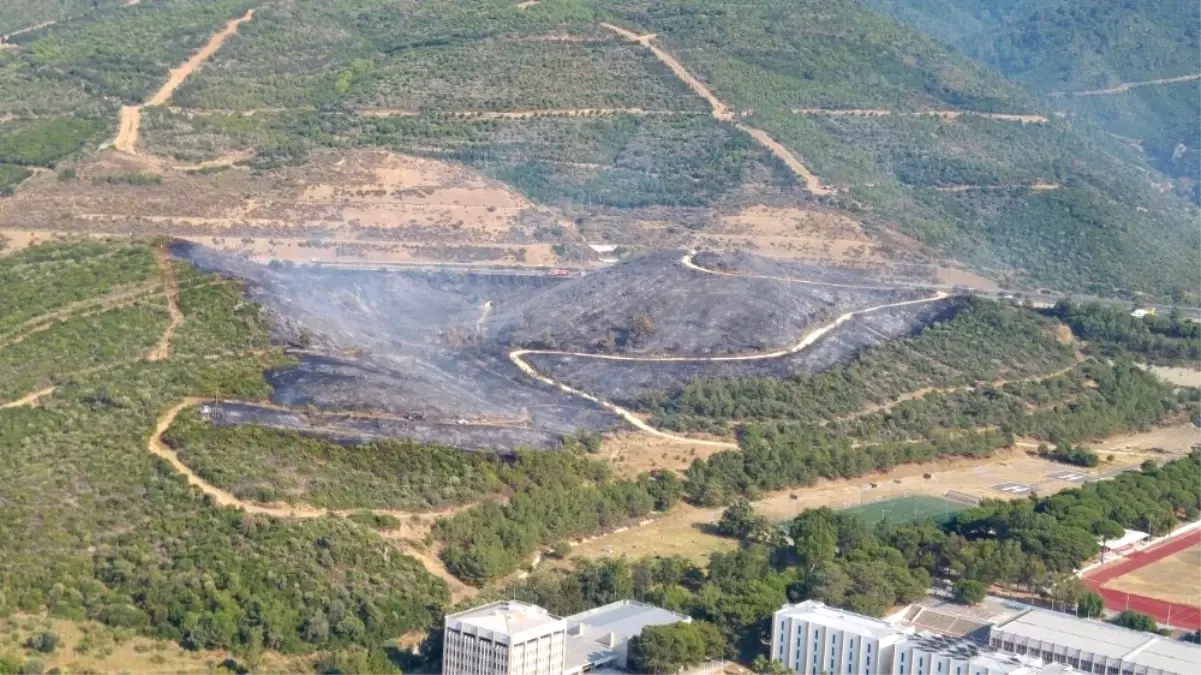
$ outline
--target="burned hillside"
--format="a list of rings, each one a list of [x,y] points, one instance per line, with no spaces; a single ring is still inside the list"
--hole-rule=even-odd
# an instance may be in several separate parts
[[[400,437],[451,444],[462,448],[510,451],[518,447],[556,448],[564,435],[580,430],[599,432],[627,423],[605,400],[628,401],[646,391],[673,386],[693,377],[788,374],[822,369],[854,357],[864,346],[909,334],[954,312],[954,300],[877,308],[927,297],[916,289],[855,288],[713,274],[695,266],[683,251],[648,253],[581,277],[562,278],[530,274],[434,272],[262,265],[190,244],[173,250],[200,267],[245,280],[248,298],[263,306],[275,339],[300,361],[296,366],[269,373],[273,406],[224,405],[218,409],[221,424],[245,423],[325,434],[343,440]],[[524,372],[513,351],[520,347],[579,353],[525,355],[536,373]],[[790,355],[737,362],[708,359],[792,349]],[[845,320],[799,350],[797,341],[841,316]],[[683,363],[655,359],[694,358]],[[848,313],[874,310],[848,320]],[[643,359],[638,361],[613,360],[613,356]]]

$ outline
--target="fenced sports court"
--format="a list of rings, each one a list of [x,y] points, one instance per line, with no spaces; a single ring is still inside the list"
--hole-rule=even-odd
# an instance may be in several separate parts
[[[950,519],[955,513],[971,507],[972,503],[967,499],[957,499],[919,494],[915,494],[847,507],[842,512],[858,515],[871,525],[884,521],[892,523],[919,522],[928,519],[941,523]]]

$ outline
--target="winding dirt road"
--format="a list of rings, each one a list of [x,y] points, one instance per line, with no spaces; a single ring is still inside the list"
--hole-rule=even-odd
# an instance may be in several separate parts
[[[749,135],[758,143],[782,161],[805,185],[807,190],[814,195],[825,196],[833,194],[834,190],[824,184],[818,176],[808,169],[799,156],[786,148],[764,131],[737,121],[735,113],[704,84],[689,71],[670,53],[654,44],[655,34],[640,35],[632,31],[610,23],[601,22],[601,26],[632,42],[639,44],[647,48],[683,82],[698,95],[705,99],[711,107],[711,115],[716,119],[727,122]]]
[[[205,45],[180,66],[170,70],[166,81],[144,104],[135,106],[123,106],[120,112],[119,131],[113,142],[113,148],[129,154],[136,154],[140,125],[140,114],[143,107],[165,105],[170,99],[174,92],[195,70],[218,50],[229,36],[233,35],[241,24],[251,20],[255,10],[250,8],[243,16],[230,20],[220,31],[213,35]]]
[[[325,509],[302,504],[289,505],[261,504],[243,500],[203,479],[181,460],[176,452],[162,441],[162,437],[181,411],[209,400],[201,397],[186,397],[160,415],[148,442],[148,450],[156,456],[165,460],[192,485],[198,488],[218,505],[238,508],[248,513],[286,519],[308,519],[335,516],[345,517],[352,514],[366,511],[378,515],[390,516],[399,520],[408,528],[418,523],[425,531],[438,518],[452,515],[467,506],[432,512],[414,512],[386,509]],[[469,587],[449,573],[436,558],[402,544],[400,537],[381,534],[397,543],[404,552],[419,561],[428,572],[444,580],[450,588],[454,598],[463,599],[475,594],[476,589]],[[411,536],[405,538],[420,538],[420,536]]]
[[[617,361],[648,362],[725,362],[775,359],[795,354],[809,347],[831,331],[862,315],[892,308],[932,302],[947,298],[950,294],[940,291],[929,297],[880,305],[842,314],[830,322],[807,332],[795,345],[779,350],[743,355],[711,357],[675,357],[627,356],[551,350],[517,349],[508,352],[508,358],[526,375],[545,384],[556,387],[564,392],[595,403],[619,416],[638,429],[658,437],[678,442],[713,447],[736,449],[737,443],[700,439],[668,433],[654,427],[630,410],[606,400],[552,379],[536,370],[524,357],[528,355],[566,356]],[[718,272],[696,265],[692,259],[695,253],[690,251],[681,258],[680,263],[690,269],[720,276],[736,276],[780,280],[775,277],[765,277]]]

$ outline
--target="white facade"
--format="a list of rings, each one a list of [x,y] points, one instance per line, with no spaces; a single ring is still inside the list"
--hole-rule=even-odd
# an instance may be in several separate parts
[[[1039,659],[1002,654],[989,649],[983,649],[975,643],[966,640],[924,633],[906,636],[894,649],[894,661],[890,672],[896,675],[1034,675],[1042,672],[1043,662]]]
[[[1071,675],[1077,672],[1064,661],[1055,663],[1039,658],[1039,654],[1023,655],[1003,652],[967,639],[924,632],[915,632],[913,628],[830,607],[814,600],[794,605],[786,605],[773,615],[771,659],[785,663],[793,672],[803,675]],[[1138,670],[1134,675],[1156,675]]]
[[[1201,647],[1143,632],[1135,631],[1113,625],[1040,609],[1031,609],[990,629],[989,645],[1006,653],[1035,656],[1044,661],[1067,665],[1080,672],[1098,675],[1194,675],[1201,672]]]
[[[443,670],[444,675],[563,675],[567,626],[566,620],[553,616],[540,607],[515,601],[493,603],[445,617],[444,625]]]
[[[874,675],[890,672],[894,647],[905,636],[898,629],[880,620],[835,609],[814,601],[807,601],[800,604],[782,607],[773,617],[771,656],[773,660],[782,661],[792,670],[803,675]]]

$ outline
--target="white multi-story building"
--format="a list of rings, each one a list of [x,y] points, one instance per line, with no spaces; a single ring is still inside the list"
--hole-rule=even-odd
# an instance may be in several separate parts
[[[772,660],[784,662],[791,670],[802,675],[1070,675],[1077,672],[1067,662],[1045,663],[1038,653],[1026,654],[1006,653],[965,638],[940,635],[830,607],[814,600],[794,605],[786,605],[774,614],[771,653]]]
[[[1036,658],[1006,654],[987,648],[969,640],[923,632],[906,636],[894,647],[891,668],[887,672],[899,675],[1048,675],[1052,672],[1061,672],[1061,668],[1048,670],[1043,662]]]
[[[493,603],[446,617],[443,653],[443,671],[445,675],[580,675],[606,668],[626,668],[628,659],[629,641],[647,627],[692,622],[690,617],[643,603],[622,600],[564,618],[553,616],[541,607],[515,601]]]
[[[1136,631],[1109,624],[1040,609],[1031,609],[990,628],[989,644],[994,648],[1010,654],[1035,656],[1044,661],[1067,665],[1080,672],[1101,675],[1194,675],[1201,672],[1201,647],[1148,633]]]
[[[876,675],[889,672],[895,646],[906,636],[895,627],[881,620],[829,607],[820,602],[808,601],[795,605],[784,606],[773,615],[771,655],[773,660],[782,661],[792,670],[803,675]]]
[[[565,647],[568,624],[566,620],[552,615],[541,607],[516,601],[502,601],[446,616],[444,624],[443,671],[445,675],[563,675],[565,666]]]

